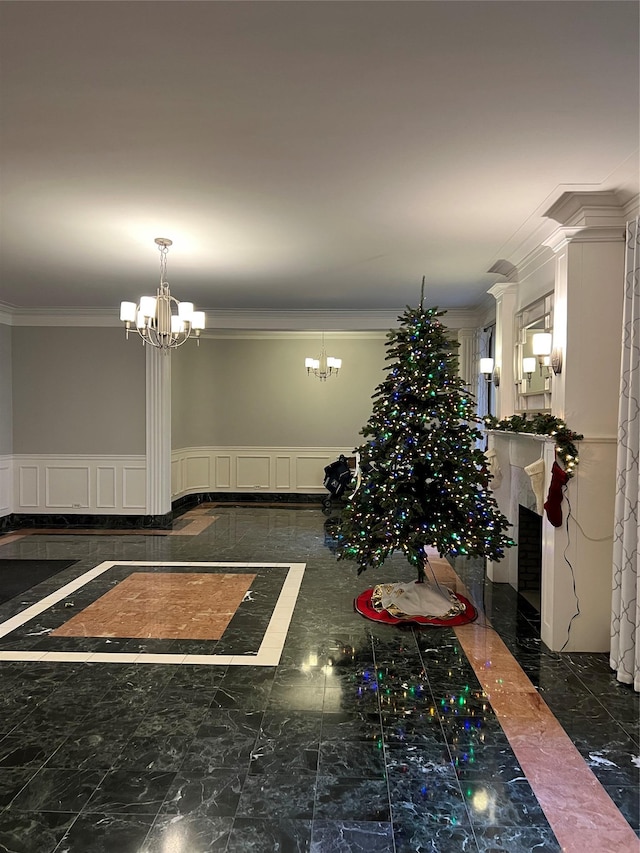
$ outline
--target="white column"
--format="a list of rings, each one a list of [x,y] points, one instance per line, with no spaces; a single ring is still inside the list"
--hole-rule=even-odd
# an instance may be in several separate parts
[[[457,335],[459,346],[458,351],[459,375],[463,382],[469,387],[470,391],[475,394],[478,376],[477,333],[477,329],[459,329]]]
[[[515,350],[514,327],[517,296],[517,284],[504,282],[493,285],[488,291],[496,300],[496,328],[495,363],[500,372],[500,384],[496,391],[496,416],[499,420],[515,413],[515,387],[514,354]]]
[[[146,352],[146,514],[154,516],[161,516],[171,512],[171,355],[147,344]]]
[[[552,650],[581,651],[609,651],[615,480],[615,457],[621,353],[622,308],[624,285],[624,213],[619,199],[614,192],[565,193],[544,215],[560,224],[545,242],[556,254],[553,346],[562,350],[562,373],[552,377],[552,412],[585,438],[578,445],[580,461],[562,504],[563,526],[555,529],[545,517],[543,521],[542,592],[542,639]],[[546,457],[548,470],[553,463],[553,447]],[[581,613],[571,620],[577,610],[573,579]]]

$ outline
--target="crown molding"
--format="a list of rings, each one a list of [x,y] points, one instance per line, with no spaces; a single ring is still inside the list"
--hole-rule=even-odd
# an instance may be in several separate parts
[[[228,330],[239,331],[342,331],[346,332],[373,331],[385,332],[397,326],[399,316],[405,308],[394,310],[372,310],[294,311],[268,310],[248,311],[216,309],[207,311],[207,331],[211,333]],[[0,305],[0,323],[15,326],[88,327],[104,327],[123,328],[116,309],[18,309]],[[482,311],[478,308],[466,309],[447,310],[444,325],[453,329],[474,327],[480,324]]]
[[[542,215],[546,218],[554,220],[562,226],[572,227],[582,229],[596,227],[610,227],[624,225],[624,215],[622,199],[615,191],[578,192],[572,191],[562,193],[558,200]]]
[[[492,295],[495,299],[497,301],[508,294],[516,294],[518,287],[517,283],[509,282],[498,282],[491,287],[487,292]]]
[[[555,254],[569,244],[576,243],[625,242],[625,222],[619,224],[606,226],[598,226],[585,228],[581,226],[560,226],[544,241],[544,245],[550,248]]]

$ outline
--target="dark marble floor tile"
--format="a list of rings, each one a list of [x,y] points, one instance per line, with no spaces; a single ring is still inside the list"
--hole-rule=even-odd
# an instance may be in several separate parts
[[[227,853],[272,853],[276,851],[280,853],[306,853],[310,850],[311,830],[311,822],[307,820],[291,819],[276,819],[276,820],[237,818],[234,822],[227,846]]]
[[[627,748],[609,748],[608,746],[598,749],[588,746],[581,748],[584,744],[582,739],[576,745],[594,774],[604,786],[633,786],[640,791],[640,757],[638,753],[637,745],[630,740]]]
[[[214,736],[199,736],[192,741],[182,761],[181,769],[184,773],[188,772],[200,774],[207,774],[222,768],[231,769],[238,769],[248,773],[252,754],[256,744],[258,720],[255,728],[243,728],[239,725],[232,729],[227,728]]]
[[[41,737],[34,735],[30,737],[10,735],[0,741],[0,768],[13,767],[39,767],[45,763],[57,749],[64,739],[64,735],[60,735],[58,741],[54,738],[43,741]]]
[[[448,753],[446,743],[439,720],[428,715],[409,715],[399,719],[394,719],[390,716],[383,718],[383,738],[386,746],[407,745],[416,745],[426,749],[433,747],[441,749],[443,754]]]
[[[173,666],[171,675],[166,686],[170,690],[175,689],[205,691],[213,690],[218,687],[224,676],[227,671],[227,666],[203,665],[193,664],[195,665]]]
[[[221,708],[213,707],[208,709],[202,720],[196,736],[199,739],[209,739],[223,737],[230,735],[236,736],[243,740],[255,742],[265,717],[266,712],[232,708]],[[197,750],[197,742],[193,746]]]
[[[193,739],[191,736],[173,735],[163,733],[162,735],[134,736],[128,740],[112,763],[111,769],[168,771],[173,770],[178,770],[186,754]]]
[[[124,747],[129,735],[129,730],[120,731],[104,730],[93,730],[88,726],[82,731],[76,731],[61,742],[57,748],[52,753],[47,762],[47,769],[108,770],[117,759]]]
[[[314,773],[318,771],[319,749],[318,740],[310,741],[292,738],[279,740],[259,737],[252,751],[249,775],[294,774],[303,772]]]
[[[355,714],[343,711],[341,712],[326,712],[322,716],[321,738],[323,742],[348,740],[349,741],[382,742],[382,731],[379,713],[367,714]]]
[[[604,788],[632,828],[638,833],[640,830],[640,798],[637,786],[629,786],[611,785],[602,783]]]
[[[33,812],[16,812],[8,810],[0,813],[0,850],[7,853],[53,853],[62,837],[66,831],[76,818],[76,813],[39,811]]]
[[[386,822],[365,821],[361,822],[345,820],[344,821],[314,820],[312,830],[310,853],[357,853],[388,853],[394,849],[392,825]]]
[[[139,853],[153,821],[152,815],[131,815],[90,813],[79,815],[65,835],[55,853],[116,853]]]
[[[242,667],[228,667],[222,677],[219,687],[231,691],[238,688],[246,689],[248,685],[252,689],[269,693],[278,669],[277,667],[244,666]]]
[[[307,711],[294,711],[289,713],[276,711],[266,711],[262,718],[260,729],[260,737],[271,739],[284,743],[290,740],[301,741],[311,744],[318,744],[325,716],[321,712]]]
[[[211,703],[211,709],[242,709],[246,711],[260,712],[265,710],[269,702],[271,687],[271,682],[259,684],[255,687],[248,680],[245,687],[231,686],[225,686],[224,681],[216,690]]]
[[[72,770],[43,768],[33,776],[11,803],[11,810],[33,812],[38,810],[56,812],[80,812],[105,776],[101,770]]]
[[[453,778],[452,766],[453,766],[449,750],[444,740],[427,742],[417,743],[385,743],[385,757],[387,772],[391,775],[400,775],[413,772],[417,769],[419,774],[443,773],[448,774]]]
[[[461,782],[486,778],[496,780],[502,783],[509,782],[524,776],[523,772],[512,749],[508,746],[484,744],[479,748],[472,745],[466,748],[458,744],[449,744],[453,765]]]
[[[318,775],[315,803],[315,819],[388,822],[390,817],[389,794],[386,779],[354,778],[336,776]]]
[[[85,806],[83,811],[94,813],[138,815],[156,815],[160,808],[175,776],[175,772],[127,770],[120,769],[107,772]]]
[[[453,817],[451,822],[443,822],[436,817],[420,810],[402,812],[394,809],[393,828],[395,853],[478,853],[474,832],[468,822],[458,826]]]
[[[136,736],[155,735],[170,731],[186,736],[195,736],[212,702],[212,697],[206,693],[194,693],[187,689],[178,688],[174,689],[166,688],[152,704],[146,707],[135,731]]]
[[[316,785],[316,775],[312,773],[300,774],[296,777],[286,774],[248,776],[242,789],[236,817],[248,817],[271,818],[275,815],[302,820],[309,820],[313,817]]]
[[[405,821],[411,816],[415,817],[427,814],[432,825],[443,825],[468,826],[470,822],[465,802],[453,768],[444,766],[422,766],[418,766],[396,772],[389,772],[388,778],[393,821],[395,825],[397,819]]]
[[[475,833],[479,853],[561,853],[562,849],[549,826],[546,824],[542,826],[501,826],[475,827]]]
[[[301,689],[284,685],[274,685],[271,691],[266,708],[270,711],[323,711],[325,699],[325,692],[324,687],[309,687]]]
[[[192,770],[180,771],[176,774],[160,811],[159,815],[184,815],[196,814],[208,818],[233,817],[237,809],[241,792],[246,778],[246,769],[222,768],[224,769],[209,769],[206,773]]]
[[[227,849],[227,845],[233,822],[232,817],[211,817],[197,811],[182,815],[163,814],[157,817],[143,847],[135,853],[167,853],[174,850],[189,853],[221,853]]]
[[[472,824],[476,826],[517,826],[531,824],[542,826],[546,823],[546,818],[528,782],[522,779],[502,783],[494,778],[464,780],[461,785]]]
[[[321,776],[336,776],[344,779],[357,778],[386,779],[385,754],[381,743],[377,742],[364,743],[355,741],[355,742],[344,741],[324,741],[320,746],[318,771]]]
[[[476,717],[470,717],[459,715],[445,715],[441,717],[442,730],[447,743],[466,745],[471,744],[507,744],[508,742],[501,726],[494,714],[480,715]]]

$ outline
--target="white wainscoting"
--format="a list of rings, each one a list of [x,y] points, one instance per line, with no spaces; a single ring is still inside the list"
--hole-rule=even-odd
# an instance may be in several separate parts
[[[0,517],[8,515],[12,512],[13,474],[12,457],[4,455],[0,457]]]
[[[325,467],[335,461],[341,453],[347,456],[352,455],[352,450],[347,448],[321,448],[225,447],[178,448],[172,452],[171,477],[172,500],[197,492],[264,493],[327,493],[323,483]]]
[[[144,514],[146,506],[146,464],[144,455],[122,457],[100,456],[42,455],[34,456],[16,455],[12,457],[0,457],[0,515],[15,514],[73,514],[106,515]]]

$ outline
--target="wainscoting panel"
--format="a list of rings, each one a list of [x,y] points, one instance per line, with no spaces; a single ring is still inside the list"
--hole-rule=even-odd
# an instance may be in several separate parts
[[[285,490],[291,488],[291,458],[288,456],[282,456],[278,455],[276,459],[275,486],[276,490]]]
[[[189,457],[184,460],[184,470],[185,476],[184,483],[184,487],[188,492],[199,491],[205,491],[209,486],[211,480],[210,473],[210,457],[208,454],[203,456]]]
[[[146,506],[146,465],[144,456],[123,457],[52,455],[33,456],[15,455],[8,463],[13,472],[8,476],[0,476],[0,482],[13,483],[9,512],[2,510],[1,514],[44,514],[63,511],[65,515],[119,515],[144,513]]]
[[[11,511],[12,477],[12,468],[10,458],[0,457],[0,516],[8,515]]]
[[[40,501],[39,496],[41,491],[38,484],[44,480],[44,469],[40,478],[40,472],[37,466],[31,465],[25,465],[18,468],[19,499],[18,506],[26,508],[38,508]]]
[[[135,509],[139,511],[144,511],[146,507],[146,471],[145,467],[127,466],[123,468],[123,478],[122,503],[123,509]]]
[[[96,470],[97,476],[97,483],[96,481],[97,493],[96,504],[98,508],[114,509],[116,506],[116,470],[115,466],[98,466]]]
[[[182,480],[181,473],[182,461],[181,459],[172,457],[171,464],[171,493],[176,494],[182,492]]]
[[[236,458],[236,466],[237,472],[236,479],[239,490],[244,490],[263,489],[268,490],[270,485],[270,457],[267,455],[249,454],[238,454]]]
[[[183,470],[186,464],[190,472],[189,478],[172,477],[172,500],[194,493],[203,492],[239,492],[254,493],[258,491],[286,493],[322,494],[326,492],[323,482],[325,467],[337,459],[341,453],[347,455],[352,452],[347,448],[297,448],[249,447],[207,448],[179,448],[172,452],[172,471]]]
[[[298,456],[296,460],[296,482],[299,488],[303,491],[311,491],[315,488],[322,485],[324,478],[324,468],[336,460],[340,453],[327,455],[321,454],[303,454]]]
[[[216,473],[215,484],[215,491],[228,489],[231,490],[232,486],[231,474],[232,468],[232,464],[231,456],[216,454],[215,457],[215,469]]]
[[[89,467],[47,465],[45,469],[45,505],[49,508],[76,508],[85,510],[89,509],[89,500],[90,480]]]

